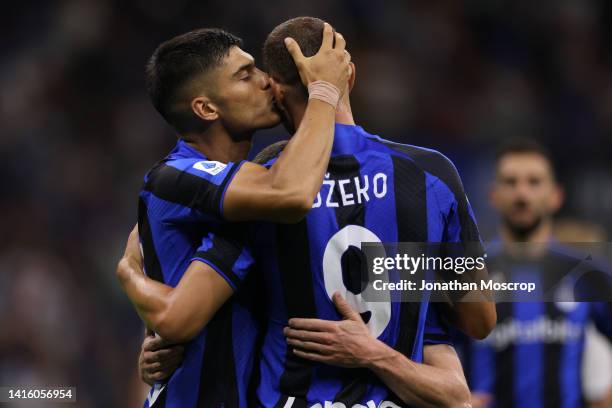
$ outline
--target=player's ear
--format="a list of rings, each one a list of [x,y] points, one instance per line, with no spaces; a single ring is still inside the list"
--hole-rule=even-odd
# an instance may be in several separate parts
[[[285,92],[281,84],[272,77],[269,78],[269,79],[272,92],[274,97],[277,104],[278,105],[282,105],[284,102],[285,96]]]
[[[348,88],[349,92],[351,92],[354,86],[356,77],[356,68],[354,63],[352,62],[349,63],[349,64],[351,68],[351,74],[348,80]]]
[[[200,118],[206,121],[213,121],[219,118],[218,107],[205,96],[198,96],[191,101],[191,108],[194,113]]]

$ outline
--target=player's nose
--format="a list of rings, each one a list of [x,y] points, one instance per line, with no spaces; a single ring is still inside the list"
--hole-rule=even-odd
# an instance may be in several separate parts
[[[260,79],[260,85],[262,90],[269,90],[271,87],[270,79],[267,73],[264,72],[258,69],[257,70],[258,75],[259,73]]]
[[[516,195],[521,198],[526,199],[530,196],[531,191],[531,187],[528,182],[525,181],[517,183],[516,188]]]

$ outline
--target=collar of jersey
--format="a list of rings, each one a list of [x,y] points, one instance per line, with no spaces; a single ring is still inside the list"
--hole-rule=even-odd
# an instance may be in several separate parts
[[[359,150],[361,144],[364,140],[364,136],[368,135],[363,128],[357,125],[337,124],[335,126],[334,141],[332,149],[332,155],[350,154],[358,150]]]
[[[184,158],[191,158],[195,157],[200,158],[207,160],[207,157],[202,153],[193,147],[188,144],[185,140],[179,139],[173,151],[169,155],[171,159]]]

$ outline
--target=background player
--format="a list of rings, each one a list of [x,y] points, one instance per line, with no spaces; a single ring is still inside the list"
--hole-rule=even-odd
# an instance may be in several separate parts
[[[462,362],[472,390],[474,407],[582,407],[581,379],[581,360],[584,349],[584,331],[589,320],[594,319],[597,327],[610,337],[612,333],[612,316],[604,304],[569,302],[544,303],[531,302],[527,303],[498,303],[498,325],[485,341],[468,341],[462,354]],[[492,205],[500,214],[499,236],[502,243],[502,252],[489,251],[488,267],[490,271],[542,271],[554,263],[559,273],[570,270],[576,263],[571,253],[552,241],[553,216],[562,205],[563,193],[557,182],[551,157],[541,145],[527,140],[518,140],[507,145],[499,152],[496,162],[495,178],[490,195]],[[503,247],[514,243],[530,243],[534,247],[552,245],[555,249],[532,257],[514,256]]]
[[[146,271],[152,279],[172,285],[177,285],[187,265],[197,260],[197,250],[204,236],[223,227],[226,234],[232,234],[223,222],[253,219],[295,221],[304,216],[318,191],[329,159],[336,105],[347,82],[350,56],[344,51],[344,39],[337,33],[334,48],[332,28],[326,24],[323,42],[317,55],[300,61],[301,75],[309,86],[310,98],[302,123],[284,160],[269,168],[242,161],[248,150],[253,132],[260,128],[278,124],[278,114],[274,111],[271,91],[267,76],[255,67],[253,58],[240,48],[241,42],[237,37],[217,29],[196,30],[174,38],[160,45],[153,54],[147,67],[147,86],[154,106],[177,131],[179,139],[174,150],[147,173],[139,201],[138,223]],[[186,345],[184,360],[168,383],[154,387],[147,401],[148,406],[158,401],[157,406],[244,406],[257,329],[247,299],[242,297],[220,309],[205,331],[198,330],[193,341]],[[216,260],[208,259],[206,264],[224,273],[215,274],[207,281],[214,292],[228,290],[226,279],[232,284],[231,272]]]
[[[445,180],[445,183],[452,183],[452,187],[450,187],[446,184],[442,189],[446,188],[445,192],[440,192],[443,196],[447,197],[450,201],[442,203],[438,202],[437,204],[447,209],[454,208],[454,213],[451,217],[457,217],[457,223],[450,221],[449,224],[452,225],[453,230],[443,231],[444,226],[435,223],[428,226],[425,220],[422,218],[418,221],[422,227],[422,229],[414,228],[413,232],[418,235],[410,236],[406,235],[406,240],[417,241],[420,239],[424,241],[428,240],[428,233],[432,233],[430,239],[434,241],[443,239],[442,236],[446,236],[449,240],[454,238],[459,239],[460,235],[463,238],[470,237],[470,234],[477,233],[475,226],[471,217],[470,211],[466,201],[464,193],[460,190],[454,190],[451,192],[450,188],[461,188],[460,183],[457,184],[456,172],[447,159],[435,152],[423,150],[422,149],[405,147],[409,153],[396,152],[397,156],[392,156],[393,149],[392,147],[384,146],[382,142],[378,139],[373,138],[366,142],[367,134],[357,127],[351,126],[338,126],[336,133],[335,148],[340,150],[347,147],[353,143],[359,147],[360,142],[364,142],[361,147],[366,150],[365,144],[374,151],[374,147],[368,145],[373,142],[380,150],[378,153],[384,152],[390,155],[388,159],[387,165],[390,165],[392,157],[400,162],[398,165],[402,170],[406,170],[406,168],[402,166],[407,166],[412,170],[417,171],[417,180],[420,175],[424,179],[428,173],[419,167],[420,166],[426,167]],[[401,331],[406,333],[400,335],[402,339],[406,340],[406,343],[399,346],[401,348],[409,354],[412,355],[412,351],[414,348],[415,358],[416,360],[420,360],[420,347],[418,346],[419,336],[414,336],[418,330],[422,333],[424,320],[415,328],[410,325],[423,318],[426,313],[426,306],[419,310],[419,308],[413,309],[414,305],[410,305],[405,308],[402,307],[403,315],[412,317],[412,319],[404,319],[405,325],[400,325],[398,317],[400,311],[396,309],[394,316],[395,320],[393,323],[395,329],[390,329],[390,331],[397,330],[401,326]],[[290,126],[295,123],[299,123],[300,112],[300,108],[303,112],[303,102],[301,90],[295,83],[285,83],[281,86],[279,83],[279,87],[276,93],[277,101],[285,106],[285,113],[292,110],[294,114],[290,116]],[[300,29],[300,33],[296,32],[296,36],[300,35],[306,37],[305,41],[309,41],[310,38],[317,38],[312,34],[318,32],[319,37],[318,40],[311,40],[317,47],[320,42],[320,30],[322,26],[322,22],[320,20],[312,22],[315,19],[296,19],[296,21],[291,21],[283,25],[291,27],[293,24],[294,29],[296,26]],[[279,239],[278,243],[282,245],[290,245],[290,248],[279,248],[279,251],[289,257],[298,256],[301,254],[307,254],[308,240],[306,241],[295,240],[294,238],[297,234],[289,233],[291,231],[288,229],[284,239]],[[385,240],[393,241],[387,232],[380,230],[386,227],[389,231],[394,230],[393,225],[398,221],[394,218],[387,221],[386,219],[382,220],[377,226],[373,225],[367,225],[371,228],[376,228],[381,236],[383,236]],[[302,290],[306,289],[307,290],[309,286],[308,281],[313,277],[309,277],[310,271],[306,268],[304,271],[292,272],[291,276],[301,280],[306,279],[305,285],[301,285],[293,286],[294,289]],[[367,374],[362,378],[360,380],[360,384],[343,385],[344,389],[354,389],[353,392],[360,394],[359,390],[367,388],[368,383],[371,379]],[[322,219],[318,220],[318,226],[329,225],[329,216],[334,214],[334,210],[330,210],[325,208],[328,204],[324,204],[322,209],[326,210]],[[398,210],[399,217],[404,221],[403,226],[399,227],[400,236],[407,226],[407,224],[404,217],[410,215],[399,209]],[[405,173],[398,172],[396,181],[394,187],[394,194],[397,198],[398,190],[397,186],[401,182],[397,179],[403,179],[405,177]],[[354,227],[358,230],[359,225],[350,225],[354,215],[349,213],[344,221],[346,223],[346,227]],[[357,206],[356,204],[354,209],[362,213],[367,208],[376,208],[376,204],[373,204],[373,207],[363,203],[363,205]],[[350,107],[347,102],[348,110],[344,113],[346,114],[345,119],[349,125],[354,124],[350,115]],[[335,178],[343,176],[342,171],[346,171],[346,169],[338,171],[332,171],[333,167],[330,167],[330,173],[336,173],[331,177],[335,179]],[[418,373],[417,378],[426,378],[430,380],[433,379],[431,375],[427,376],[426,371]],[[350,398],[365,398],[365,395],[345,395],[341,398],[348,398],[350,402]],[[279,379],[270,378],[272,379],[264,379],[261,384],[275,384],[273,383]],[[359,234],[356,235],[348,234],[349,238],[358,241],[362,238]],[[408,379],[413,379],[412,383],[416,383],[413,378],[402,378],[401,382],[395,379],[396,385],[403,382],[406,383]],[[408,154],[412,153],[417,157],[413,159],[419,164],[417,165],[413,164]],[[378,316],[374,316],[370,321],[370,325],[376,327],[376,321]],[[198,276],[193,272],[187,271],[184,280],[191,276]],[[343,376],[348,377],[355,376],[355,372],[346,372]],[[395,217],[396,214],[389,211],[385,207],[385,212],[391,217]],[[211,251],[206,251],[199,256],[203,257],[210,256]],[[381,389],[378,397],[384,397],[387,393],[382,389]],[[393,343],[398,342],[397,338],[389,338],[387,340]],[[320,239],[326,240],[325,236],[321,237],[314,236],[313,241]],[[297,265],[307,265],[308,261],[302,263],[302,260],[298,260]],[[199,301],[193,297],[186,296],[190,301],[197,302]],[[178,287],[177,290],[191,286],[186,284]],[[406,395],[402,394],[402,398],[414,398],[414,396]],[[273,255],[268,257],[264,256],[263,259],[272,259],[276,260]],[[308,316],[311,312],[304,310],[303,316]],[[427,217],[426,212],[424,213],[417,213],[422,217]],[[331,293],[326,293],[323,298],[331,297]],[[330,392],[335,393],[332,388],[324,391],[328,393]],[[393,172],[394,168],[387,168],[391,175]],[[291,94],[294,99],[288,103],[288,99],[292,96],[287,96]],[[336,197],[338,193],[329,192],[330,196],[333,195]],[[359,151],[355,151],[351,153],[356,157]],[[420,392],[431,392],[431,388],[428,390],[420,390]],[[315,397],[315,400],[323,400],[320,398],[328,398],[326,397]],[[295,228],[303,228],[305,224],[299,225]],[[183,310],[184,315],[194,315],[190,313],[187,313]],[[296,295],[298,293],[291,295],[287,294],[286,298]],[[460,202],[456,202],[453,197],[457,197]],[[297,399],[302,399],[306,396],[298,396]],[[295,399],[296,397],[287,396],[288,400],[292,398]],[[267,282],[275,281],[275,279],[268,279]],[[394,146],[401,150],[402,146]],[[282,326],[281,328],[280,335],[282,339]],[[436,397],[441,397],[439,391]],[[332,230],[339,227],[334,227],[332,223]],[[418,201],[415,196],[413,201]],[[362,227],[361,231],[368,228]],[[315,201],[315,209],[318,207]],[[268,242],[276,242],[274,239]],[[193,305],[198,309],[199,305]],[[333,314],[333,306],[330,306]],[[317,385],[313,385],[313,389],[315,389]],[[374,192],[370,191],[370,194],[375,194]],[[315,210],[310,212],[311,216]],[[413,347],[415,341],[418,343]],[[290,393],[291,391],[291,385],[289,385]],[[292,67],[295,72],[295,66],[292,66]],[[351,154],[348,150],[347,149],[347,154]],[[351,171],[355,170],[354,165]],[[434,219],[437,217],[431,214]],[[328,303],[331,305],[331,303],[328,298]],[[275,308],[279,305],[276,305],[271,308]],[[285,306],[281,305],[280,310]],[[269,404],[270,400],[264,403]],[[425,194],[424,189],[421,194]],[[432,206],[437,205],[432,202]],[[371,212],[372,217],[375,212]],[[388,382],[393,383],[393,379]],[[280,87],[286,87],[282,90]],[[411,204],[405,204],[409,207]],[[291,365],[292,361],[287,363]],[[478,240],[477,234],[475,239]],[[319,256],[322,254],[314,255],[315,256]],[[355,187],[347,187],[350,189]],[[321,279],[320,275],[317,279]],[[392,333],[389,337],[393,337]],[[293,357],[289,357],[290,359],[294,359]],[[334,398],[332,394],[330,398]],[[297,75],[297,70],[294,74]],[[374,177],[374,174],[369,175]],[[403,192],[398,193],[403,195]],[[299,233],[297,237],[301,236]],[[265,346],[264,349],[264,356],[265,352]],[[378,188],[373,186],[372,188]],[[404,196],[406,199],[408,196]],[[317,266],[313,268],[319,268]],[[177,310],[175,307],[173,310]],[[463,216],[464,218],[460,220]],[[300,368],[305,368],[305,366]],[[201,323],[205,324],[206,322]],[[389,322],[384,323],[388,324]]]

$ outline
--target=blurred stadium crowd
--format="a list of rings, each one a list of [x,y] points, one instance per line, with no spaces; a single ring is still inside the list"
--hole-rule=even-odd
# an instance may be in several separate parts
[[[143,83],[143,65],[158,43],[176,34],[206,25],[226,28],[245,39],[245,48],[257,58],[266,33],[282,20],[299,15],[314,15],[328,20],[344,34],[357,67],[357,84],[352,97],[356,118],[365,129],[389,139],[439,149],[455,161],[461,173],[486,240],[493,238],[495,221],[486,198],[494,150],[501,141],[512,136],[535,137],[554,153],[568,198],[562,216],[593,222],[605,233],[612,232],[612,137],[612,3],[604,0],[434,0],[375,2],[363,0],[323,1],[274,0],[264,3],[239,0],[175,1],[66,0],[51,2],[10,2],[3,4],[0,70],[0,169],[6,178],[2,185],[0,243],[0,385],[40,384],[78,386],[79,407],[126,406],[127,398],[141,399],[135,389],[136,359],[142,333],[138,318],[115,282],[114,269],[136,216],[136,197],[144,172],[170,149],[176,138],[148,102]],[[287,134],[278,127],[258,135],[258,147]]]

